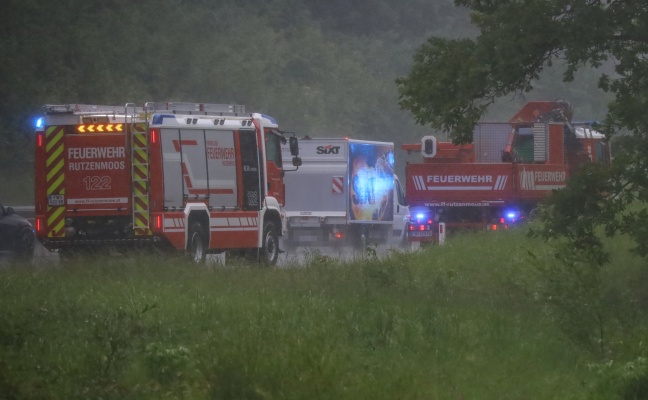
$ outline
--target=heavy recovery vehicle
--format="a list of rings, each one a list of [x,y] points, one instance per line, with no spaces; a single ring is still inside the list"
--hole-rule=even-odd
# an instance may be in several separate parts
[[[494,229],[506,228],[529,218],[540,202],[554,191],[564,188],[569,177],[576,173],[588,162],[607,163],[611,161],[610,146],[603,134],[594,130],[591,123],[572,123],[572,107],[566,101],[534,101],[528,103],[507,122],[480,122],[475,126],[472,144],[460,145],[439,141],[432,135],[423,137],[420,143],[401,145],[408,155],[420,155],[420,160],[406,163],[406,195],[410,205],[412,217],[408,232],[409,240],[430,243],[438,240],[439,222],[443,222],[449,234],[461,228]]]

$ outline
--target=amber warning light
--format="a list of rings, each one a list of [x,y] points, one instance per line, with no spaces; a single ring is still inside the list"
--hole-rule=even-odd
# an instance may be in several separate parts
[[[124,124],[83,124],[81,125],[77,125],[77,133],[104,133],[119,132],[123,132]]]

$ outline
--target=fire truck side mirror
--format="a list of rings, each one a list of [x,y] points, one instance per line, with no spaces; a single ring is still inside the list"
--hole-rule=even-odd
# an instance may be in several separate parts
[[[294,158],[293,156],[292,162],[293,166],[298,167],[302,165],[302,159],[299,157],[295,156]]]
[[[298,140],[296,137],[292,136],[290,137],[289,138],[289,142],[290,152],[292,156],[298,156],[299,152]]]
[[[422,141],[421,152],[423,157],[427,158],[431,158],[436,155],[437,147],[437,140],[435,136],[423,136]]]

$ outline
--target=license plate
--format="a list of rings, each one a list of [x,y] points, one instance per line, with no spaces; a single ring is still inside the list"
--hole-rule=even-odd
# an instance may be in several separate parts
[[[65,204],[64,199],[64,195],[49,195],[48,198],[48,205],[51,206],[64,206]]]
[[[432,231],[410,231],[409,234],[410,237],[431,237],[433,236]]]

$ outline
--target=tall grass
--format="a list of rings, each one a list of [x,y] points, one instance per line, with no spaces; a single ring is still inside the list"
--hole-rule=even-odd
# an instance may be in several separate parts
[[[251,266],[199,267],[179,259],[136,254],[128,257],[78,260],[62,266],[16,266],[0,271],[0,397],[22,399],[123,398],[257,399],[586,399],[618,386],[617,372],[605,369],[616,354],[626,363],[639,356],[637,340],[646,321],[644,312],[627,313],[635,321],[609,327],[616,340],[629,340],[624,346],[611,346],[617,353],[604,356],[575,341],[549,308],[534,259],[552,256],[545,244],[528,238],[520,230],[481,235],[464,235],[453,238],[445,245],[410,254],[395,254],[379,260],[374,257],[343,263],[315,254],[307,265],[268,269]],[[643,274],[639,260],[628,257],[619,244],[618,263],[609,269],[609,291],[616,293],[615,309],[646,302],[639,278]]]

